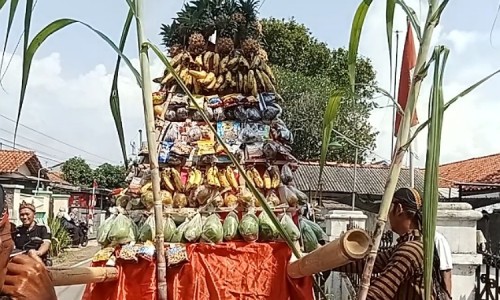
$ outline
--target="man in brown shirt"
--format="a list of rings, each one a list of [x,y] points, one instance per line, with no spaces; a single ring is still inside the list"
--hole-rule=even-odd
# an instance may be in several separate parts
[[[419,193],[415,189],[403,188],[396,191],[388,217],[391,225],[391,229],[400,236],[395,246],[388,250],[379,252],[376,259],[373,273],[378,275],[372,278],[367,300],[422,300],[424,295],[423,264],[424,257],[423,248],[423,240],[421,235],[422,221],[422,215],[421,211],[422,203]],[[438,300],[451,299],[444,287],[444,282],[439,271],[439,259],[435,253],[433,273],[433,299]],[[349,273],[362,273],[364,268],[365,260],[363,259],[334,270]]]

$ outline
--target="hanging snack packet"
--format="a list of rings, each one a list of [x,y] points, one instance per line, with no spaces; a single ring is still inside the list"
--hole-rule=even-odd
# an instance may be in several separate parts
[[[253,211],[250,211],[244,215],[238,227],[239,232],[243,239],[248,242],[252,242],[258,240],[259,234],[259,220],[256,216]]]
[[[186,246],[182,244],[171,244],[166,251],[167,266],[174,266],[186,261],[188,261],[187,255]]]
[[[238,215],[234,212],[230,212],[226,217],[223,224],[223,237],[224,241],[231,241],[235,239],[237,237],[238,233],[238,226],[239,220]]]
[[[215,243],[220,243],[223,239],[223,226],[218,215],[216,214],[211,214],[206,220],[202,228],[202,230],[201,239],[206,242]]]

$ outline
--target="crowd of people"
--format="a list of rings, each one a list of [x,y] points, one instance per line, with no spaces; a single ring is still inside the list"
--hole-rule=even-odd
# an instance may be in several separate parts
[[[0,184],[0,300],[7,299],[24,299],[53,300],[57,299],[54,287],[42,258],[47,254],[50,246],[50,234],[45,226],[36,224],[34,219],[35,213],[35,207],[31,204],[23,202],[19,209],[19,215],[22,225],[12,229],[5,198],[4,190]],[[402,188],[395,192],[389,215],[390,229],[399,235],[398,243],[389,250],[378,253],[373,271],[380,275],[372,279],[367,299],[371,300],[422,299],[424,291],[423,282],[423,271],[424,257],[422,235],[422,199],[416,190],[408,188]],[[435,242],[435,250],[433,274],[433,300],[451,300],[451,273],[452,265],[450,248],[445,238],[437,232]],[[362,259],[341,267],[332,271],[347,272],[362,272],[366,259]],[[43,241],[36,249],[24,249],[34,235]],[[15,255],[13,249],[26,250]],[[67,216],[69,221],[71,217]]]

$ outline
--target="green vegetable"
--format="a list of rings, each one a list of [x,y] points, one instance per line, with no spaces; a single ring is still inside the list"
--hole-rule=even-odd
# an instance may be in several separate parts
[[[300,221],[302,225],[302,221],[310,226],[316,237],[317,241],[328,241],[328,237],[321,227],[320,226],[320,225],[306,218],[301,217],[301,219]]]
[[[201,237],[203,241],[214,243],[218,243],[222,241],[223,237],[223,226],[218,215],[216,214],[211,214],[207,219],[204,224],[202,228],[202,232]]]
[[[279,237],[279,233],[276,227],[272,222],[267,213],[263,212],[259,215],[260,228],[259,237],[261,241],[271,241],[275,240]]]
[[[118,214],[118,215],[113,221],[107,237],[110,242],[114,245],[121,244],[126,244],[135,241],[136,235],[135,237],[133,226],[133,222],[126,216],[122,214]]]
[[[285,213],[282,217],[280,222],[282,226],[286,233],[292,241],[297,241],[300,237],[300,232],[296,225],[294,224],[293,220],[289,215]]]
[[[165,221],[164,228],[164,241],[166,242],[170,241],[176,232],[176,225],[174,221],[171,217],[167,217]]]
[[[185,221],[176,228],[175,232],[170,240],[170,242],[175,243],[179,243],[184,241],[184,235],[188,225],[189,224],[189,220],[187,218]]]
[[[305,223],[306,218],[301,218],[299,222],[303,242],[304,250],[307,253],[311,252],[317,248],[319,246],[317,238],[311,226],[306,222]]]
[[[243,217],[238,227],[239,232],[243,239],[248,242],[254,241],[258,240],[259,234],[259,220],[255,215],[253,212],[247,212]]]
[[[230,212],[226,217],[223,224],[223,239],[226,241],[231,241],[235,239],[237,237],[238,233],[238,229],[239,219],[237,214],[233,212]]]
[[[139,242],[154,241],[156,231],[155,226],[155,217],[154,215],[150,215],[141,227],[139,231],[139,235],[138,240]]]
[[[97,242],[101,245],[106,246],[109,242],[107,238],[110,230],[113,224],[113,222],[116,217],[116,215],[112,214],[111,216],[106,219],[98,229],[97,234]]]
[[[191,242],[195,242],[200,238],[202,231],[203,224],[202,219],[200,214],[198,213],[191,219],[187,225],[186,232],[185,230],[184,236],[187,241]]]

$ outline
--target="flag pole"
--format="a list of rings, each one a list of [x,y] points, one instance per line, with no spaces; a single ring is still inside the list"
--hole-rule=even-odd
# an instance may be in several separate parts
[[[393,95],[394,99],[397,99],[397,74],[398,64],[399,42],[399,35],[400,31],[396,29],[395,34],[396,32],[396,38],[395,59],[395,63],[393,81]],[[395,150],[394,148],[396,132],[395,124],[397,109],[396,104],[393,103],[392,109],[393,107],[391,123],[392,128],[390,157],[392,161],[392,158]]]

